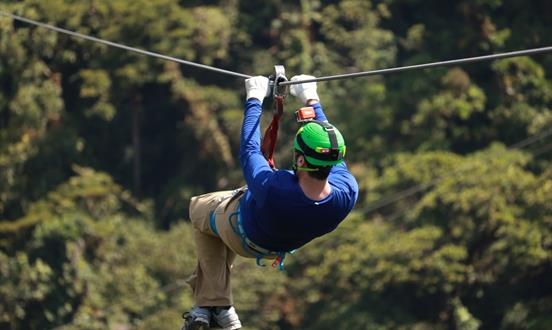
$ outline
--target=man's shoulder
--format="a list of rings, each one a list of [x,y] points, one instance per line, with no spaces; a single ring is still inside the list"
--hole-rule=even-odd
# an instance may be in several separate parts
[[[344,164],[342,164],[335,166],[335,171],[333,168],[328,178],[330,185],[340,188],[347,191],[354,191],[352,192],[358,191],[358,184],[355,178]]]
[[[272,180],[273,182],[272,183],[276,185],[288,184],[297,183],[297,179],[293,171],[289,170],[275,170],[273,176]]]
[[[354,178],[345,164],[346,163],[342,163],[332,167],[329,177],[330,181],[333,177],[333,179],[350,178]]]
[[[290,192],[296,190],[298,183],[297,178],[293,172],[289,170],[275,170],[273,175],[270,180],[269,187],[269,194],[281,194],[285,195],[285,194]]]

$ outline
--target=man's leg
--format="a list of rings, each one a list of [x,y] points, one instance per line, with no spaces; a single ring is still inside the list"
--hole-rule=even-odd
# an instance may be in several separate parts
[[[235,258],[235,254],[227,248],[223,241],[212,232],[210,224],[210,215],[220,204],[231,196],[232,191],[221,191],[197,196],[192,198],[190,206],[190,215],[193,227],[193,233],[198,261],[196,269],[187,282],[192,286],[194,296],[194,300],[197,306],[227,306],[232,304],[232,296],[230,286],[230,271]]]
[[[241,329],[241,324],[232,306],[233,302],[230,281],[230,274],[236,255],[213,231],[216,225],[210,222],[211,213],[215,214],[217,209],[232,197],[232,191],[222,191],[193,197],[190,206],[190,216],[193,227],[193,233],[198,261],[196,269],[188,281],[192,288],[194,299],[196,305],[188,315],[183,329],[197,329],[206,325],[205,319],[213,318],[220,325],[224,325],[224,329]]]
[[[198,263],[193,275],[188,279],[188,283],[192,286],[196,306],[229,306],[233,304],[230,282],[230,272],[236,255],[217,237],[206,234],[194,228],[194,238],[196,246],[196,251],[198,259]]]

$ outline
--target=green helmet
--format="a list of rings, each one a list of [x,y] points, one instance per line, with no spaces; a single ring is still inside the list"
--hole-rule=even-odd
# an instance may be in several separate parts
[[[327,122],[313,121],[308,122],[299,129],[294,140],[294,148],[305,156],[308,163],[317,166],[329,166],[336,165],[342,162],[346,152],[346,148],[344,139],[340,132],[333,126]]]

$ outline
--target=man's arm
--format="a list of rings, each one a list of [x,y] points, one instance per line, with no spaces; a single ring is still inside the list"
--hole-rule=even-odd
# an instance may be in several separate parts
[[[328,122],[322,107],[319,101],[314,101],[316,102],[308,102],[307,104],[312,107],[315,111],[315,120]]]
[[[272,176],[273,172],[261,151],[261,141],[260,122],[262,111],[262,102],[268,90],[268,79],[264,77],[258,76],[246,80],[247,100],[245,106],[244,117],[241,131],[240,144],[240,164],[248,187],[258,205],[262,205],[266,199],[268,182]]]

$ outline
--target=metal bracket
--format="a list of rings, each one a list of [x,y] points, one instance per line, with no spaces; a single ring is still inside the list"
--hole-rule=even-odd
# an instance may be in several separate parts
[[[289,81],[285,75],[285,70],[284,66],[280,65],[275,65],[275,73],[274,75],[269,78],[271,78],[269,82],[269,87],[272,88],[273,96],[274,97],[286,97],[288,92],[288,86],[281,86],[278,84],[285,81]]]

